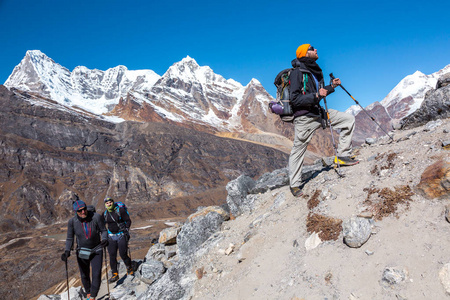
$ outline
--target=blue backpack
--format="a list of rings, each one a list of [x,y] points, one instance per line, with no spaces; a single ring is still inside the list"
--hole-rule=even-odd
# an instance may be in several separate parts
[[[115,207],[115,211],[119,217],[119,220],[121,220],[121,215],[119,210],[120,208],[124,208],[128,215],[130,215],[128,210],[126,206],[123,202],[114,202]],[[113,218],[114,221],[121,227],[119,224],[121,224]],[[106,216],[107,210],[106,212],[105,210],[104,215],[105,220],[106,220]],[[122,223],[126,223],[125,221]]]

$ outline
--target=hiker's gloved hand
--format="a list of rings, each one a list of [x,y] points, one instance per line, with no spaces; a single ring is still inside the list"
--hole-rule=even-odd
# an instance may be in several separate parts
[[[101,245],[103,248],[107,247],[109,243],[108,239],[105,239],[101,241]]]
[[[67,262],[67,260],[70,255],[70,251],[65,251],[61,256],[61,260],[65,262]]]

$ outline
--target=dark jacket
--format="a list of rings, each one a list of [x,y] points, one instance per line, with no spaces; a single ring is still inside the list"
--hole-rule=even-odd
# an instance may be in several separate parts
[[[68,225],[66,244],[65,250],[69,251],[73,248],[74,238],[76,235],[77,243],[77,250],[81,247],[92,249],[96,247],[100,244],[101,240],[108,240],[107,232],[102,216],[94,212],[88,211],[88,214],[85,220],[83,220],[76,215],[71,219],[69,220]]]
[[[121,207],[119,207],[118,212],[117,214],[117,209],[115,209],[111,212],[107,211],[103,214],[104,218],[104,221],[107,226],[108,230],[109,233],[113,233],[114,234],[124,231],[124,228],[129,229],[131,225],[131,220],[128,213],[126,212],[125,208]]]
[[[315,81],[311,72],[305,65],[296,58],[291,63],[294,69],[290,72],[290,102],[295,116],[305,115],[316,116],[320,116],[320,105],[319,103],[321,99],[317,97],[318,90]],[[334,88],[330,85],[324,87],[323,73],[319,82],[319,87],[322,87],[328,91],[328,95],[334,92]],[[305,86],[306,88],[304,92],[303,74],[306,74],[308,79]]]

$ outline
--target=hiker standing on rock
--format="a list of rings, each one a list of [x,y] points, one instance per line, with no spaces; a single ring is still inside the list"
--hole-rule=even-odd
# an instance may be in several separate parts
[[[109,240],[108,251],[110,258],[110,263],[112,275],[109,281],[111,284],[119,279],[118,271],[117,250],[119,250],[119,253],[127,269],[127,275],[134,275],[134,271],[131,259],[128,255],[128,242],[130,237],[129,233],[129,229],[131,225],[131,221],[125,205],[120,202],[116,203],[112,198],[107,197],[104,200],[106,210],[103,215],[106,224],[108,229],[108,236]]]
[[[76,254],[82,282],[88,300],[95,300],[99,290],[101,282],[101,276],[103,253],[103,248],[108,245],[107,233],[103,219],[99,214],[88,210],[86,205],[83,201],[79,200],[73,203],[73,209],[77,215],[69,220],[67,234],[65,252],[61,255],[61,259],[66,262],[69,256],[74,243],[74,237],[76,237],[77,243]],[[90,277],[90,268],[92,268],[92,281]]]
[[[322,122],[326,119],[326,114],[319,104],[320,100],[334,92],[334,88],[341,84],[340,78],[333,79],[330,85],[324,87],[324,79],[322,71],[316,61],[318,58],[317,49],[308,44],[304,44],[299,46],[296,52],[296,58],[291,62],[294,69],[290,72],[290,101],[295,117],[294,122],[295,135],[293,145],[289,159],[289,165],[290,187],[292,194],[296,197],[302,196],[302,182],[301,177],[303,164],[307,146],[311,139],[315,130],[322,126]],[[355,125],[355,119],[353,115],[329,109],[329,117],[333,127],[341,130],[335,163],[343,165],[355,165],[358,161],[351,157],[352,146],[351,141]]]

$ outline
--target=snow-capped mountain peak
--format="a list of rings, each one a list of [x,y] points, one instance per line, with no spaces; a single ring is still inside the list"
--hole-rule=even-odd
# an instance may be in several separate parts
[[[91,70],[83,66],[78,66],[71,72],[66,68],[58,64],[39,50],[29,50],[18,66],[16,66],[4,85],[7,87],[13,87],[25,91],[32,91],[65,105],[82,108],[87,111],[97,114],[102,114],[107,112],[118,102],[121,97],[125,97],[130,90],[136,89],[149,91],[161,76],[150,70],[129,71],[126,66],[120,65],[105,71],[95,69]]]
[[[254,78],[253,77],[249,83],[249,85],[255,85],[259,86],[257,85],[261,86],[260,80],[259,82],[258,80]]]
[[[27,52],[20,64],[15,67],[13,72],[4,85],[9,88],[32,92],[55,101],[65,108],[71,107],[73,111],[87,111],[96,115],[115,116],[114,122],[125,120],[169,122],[177,122],[197,128],[204,126],[209,131],[238,131],[257,132],[261,131],[278,132],[274,124],[278,123],[278,116],[268,113],[267,104],[273,99],[257,79],[252,78],[246,86],[232,79],[227,79],[217,74],[208,66],[200,66],[190,55],[175,63],[161,76],[150,70],[129,70],[126,66],[120,65],[106,70],[90,69],[84,66],[78,66],[71,72],[66,68],[58,64],[39,50],[32,50]],[[426,75],[419,71],[404,78],[388,95],[381,103],[390,119],[400,119],[413,111],[423,100],[425,93],[436,85],[437,78],[450,71],[450,64],[443,69],[430,75]],[[354,106],[347,111],[355,115],[360,111],[360,107]],[[382,107],[377,102],[367,109],[378,109]]]
[[[59,83],[51,81],[50,78],[55,77],[64,77],[64,75],[68,70],[55,62],[39,50],[29,50],[20,64],[15,67],[12,73],[5,82],[5,86],[12,87],[26,91],[31,91],[38,90],[45,96],[49,97],[51,92]]]
[[[388,112],[391,118],[398,120],[410,114],[419,108],[423,101],[425,96],[425,93],[431,89],[435,88],[438,78],[444,74],[450,72],[450,65],[447,65],[446,67],[437,72],[427,75],[419,71],[414,72],[413,74],[409,75],[402,79],[380,103]]]
[[[173,64],[163,76],[163,77],[178,78],[184,82],[190,83],[194,82],[198,82],[202,84],[207,84],[213,82],[226,82],[225,78],[220,75],[214,73],[212,69],[208,66],[199,66],[195,59],[188,56],[184,58],[179,62]]]

